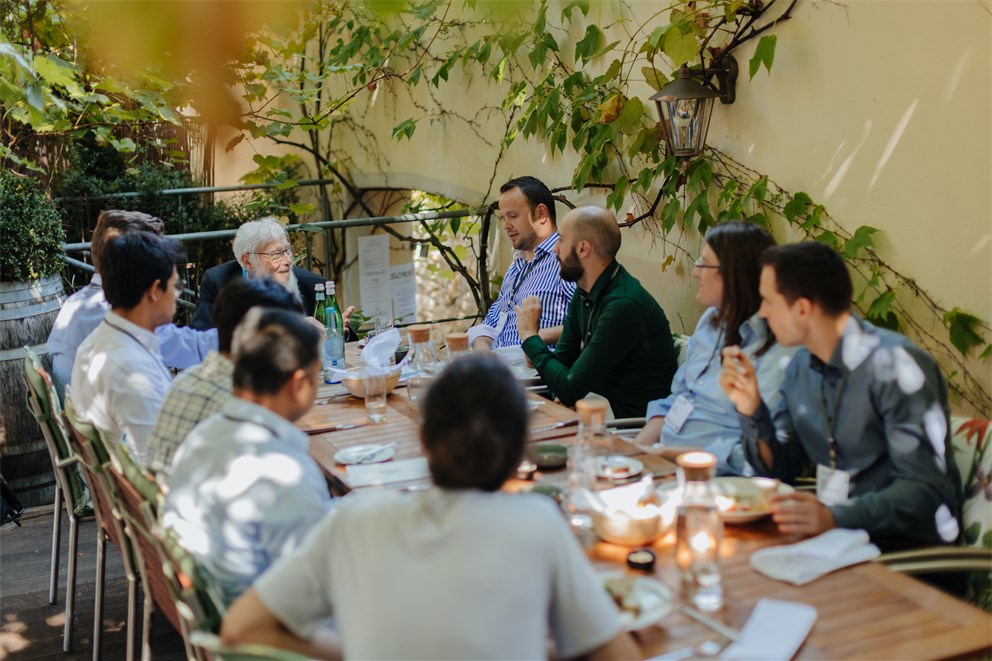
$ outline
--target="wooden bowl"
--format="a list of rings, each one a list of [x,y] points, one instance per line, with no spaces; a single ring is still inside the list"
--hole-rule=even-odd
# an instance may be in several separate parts
[[[350,368],[347,373],[356,375],[353,377],[343,377],[340,382],[353,396],[364,399],[365,393],[364,382],[362,376],[363,368]],[[396,367],[386,373],[385,377],[387,394],[396,388],[399,382],[402,368]]]

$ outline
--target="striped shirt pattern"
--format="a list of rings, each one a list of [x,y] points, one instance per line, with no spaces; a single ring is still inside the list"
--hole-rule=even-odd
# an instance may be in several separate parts
[[[506,308],[508,315],[506,323],[493,344],[493,349],[521,344],[517,328],[514,305],[519,305],[527,296],[535,295],[540,297],[542,306],[540,329],[563,324],[569,303],[576,289],[576,284],[561,279],[558,259],[552,250],[559,239],[559,234],[555,232],[536,247],[533,266],[519,252],[511,264],[502,282],[499,296],[488,311],[483,323],[496,329],[502,311]]]

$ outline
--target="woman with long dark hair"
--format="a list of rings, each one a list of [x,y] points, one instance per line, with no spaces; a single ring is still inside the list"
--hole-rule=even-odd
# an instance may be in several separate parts
[[[674,376],[671,396],[649,403],[646,414],[647,423],[635,439],[639,445],[650,446],[665,456],[673,457],[689,449],[705,449],[718,457],[718,472],[725,474],[754,474],[746,463],[740,443],[740,427],[734,407],[718,384],[721,350],[727,346],[740,346],[755,364],[762,396],[772,407],[779,399],[778,390],[784,376],[784,369],[796,349],[779,347],[766,323],[758,314],[761,301],[759,291],[760,257],[764,249],[775,244],[774,240],[764,228],[751,223],[727,222],[712,227],[707,231],[701,255],[694,265],[692,276],[698,280],[697,301],[707,307],[698,324],[687,348],[687,359]]]

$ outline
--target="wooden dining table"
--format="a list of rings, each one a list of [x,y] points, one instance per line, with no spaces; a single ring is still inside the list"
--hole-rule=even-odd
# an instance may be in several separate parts
[[[750,554],[761,548],[800,541],[801,537],[781,535],[769,519],[746,525],[726,525],[722,547],[722,577],[726,606],[711,617],[739,632],[760,598],[769,598],[806,603],[817,609],[817,620],[795,659],[931,659],[986,658],[992,645],[992,622],[988,614],[923,582],[873,562],[840,569],[799,587],[764,576],[749,565]],[[388,395],[385,421],[367,425],[363,399],[352,397],[339,385],[322,388],[318,402],[297,424],[305,430],[352,425],[356,427],[311,434],[310,453],[325,473],[332,490],[340,495],[353,490],[349,482],[349,467],[335,462],[337,451],[368,443],[395,443],[394,463],[423,457],[418,438],[418,413],[401,386]],[[713,630],[684,614],[677,606],[662,621],[634,633],[645,659],[717,638]],[[675,536],[674,530],[651,545],[658,559],[652,577],[671,589],[680,604],[687,604],[679,594],[680,575],[674,559]],[[575,411],[534,394],[528,394],[532,404],[530,430],[576,420]],[[631,442],[616,438],[615,451],[638,459],[658,480],[673,479],[675,466],[658,456],[645,454]],[[586,550],[596,569],[621,569],[631,548],[600,541]],[[536,472],[532,480],[510,480],[506,489],[517,491],[536,483],[564,486],[565,469]],[[529,436],[528,444],[551,439],[567,445],[574,441],[577,427],[572,424]],[[378,488],[413,490],[429,486],[429,478],[421,478],[353,489],[357,491]]]

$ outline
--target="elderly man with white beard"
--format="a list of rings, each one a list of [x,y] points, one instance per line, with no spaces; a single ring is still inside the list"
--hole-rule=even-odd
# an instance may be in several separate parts
[[[218,292],[229,282],[239,277],[272,277],[300,300],[306,313],[313,314],[315,303],[315,285],[324,282],[323,277],[293,265],[293,252],[285,231],[275,218],[267,217],[254,221],[246,222],[239,227],[233,243],[235,259],[207,270],[201,282],[196,310],[189,326],[201,330],[213,328],[212,309]],[[354,306],[343,311],[344,323],[349,339],[355,339],[349,328],[349,318]]]

